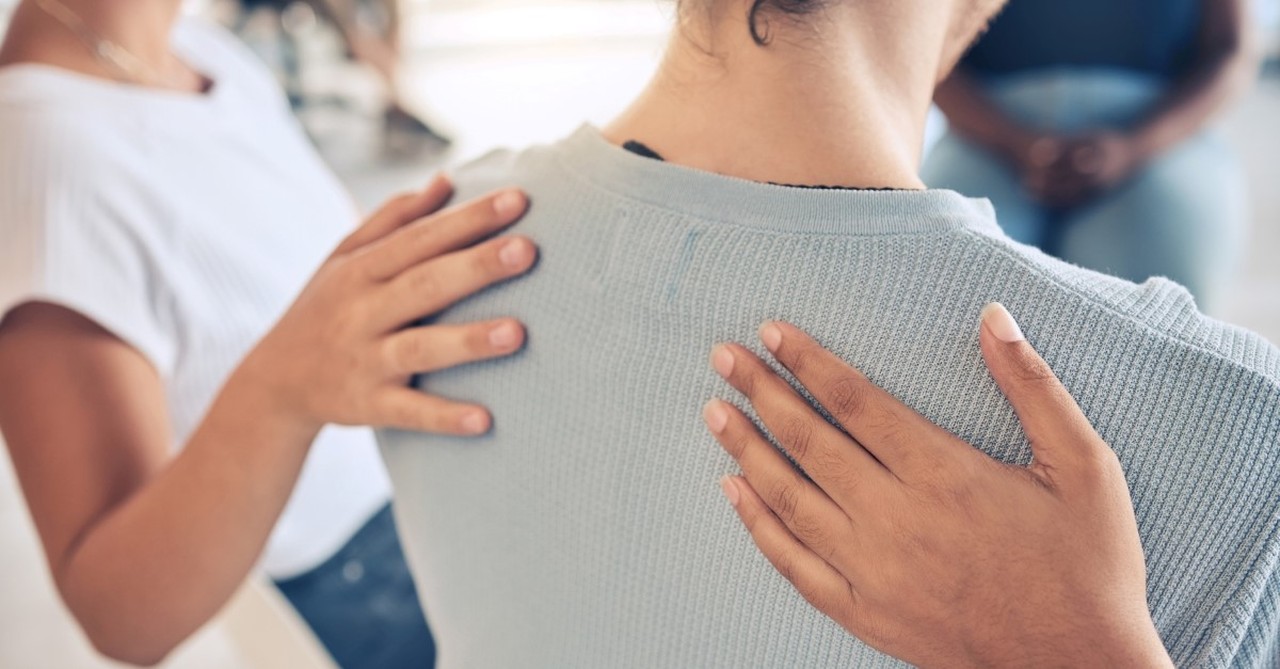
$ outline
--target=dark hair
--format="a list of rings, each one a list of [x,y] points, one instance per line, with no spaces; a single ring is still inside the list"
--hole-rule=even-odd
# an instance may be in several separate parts
[[[763,32],[761,28],[761,11],[768,9],[774,9],[788,15],[796,16],[813,11],[821,4],[822,0],[753,0],[748,19],[749,26],[753,40],[760,46],[766,46],[770,40],[768,29],[767,20],[763,21],[765,25]]]

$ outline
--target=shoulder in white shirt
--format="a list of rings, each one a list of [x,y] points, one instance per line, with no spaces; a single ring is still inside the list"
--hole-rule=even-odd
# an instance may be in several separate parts
[[[0,315],[28,300],[52,302],[81,313],[137,349],[152,363],[165,382],[176,446],[186,441],[231,370],[283,312],[340,238],[358,221],[355,205],[306,139],[269,71],[228,32],[195,20],[183,20],[174,32],[174,51],[215,83],[206,95],[165,92],[106,81],[47,66],[27,64],[0,68],[0,249]],[[328,429],[316,442],[299,484],[269,544],[263,566],[272,577],[283,578],[310,570],[340,548],[389,498],[389,483],[368,430]]]

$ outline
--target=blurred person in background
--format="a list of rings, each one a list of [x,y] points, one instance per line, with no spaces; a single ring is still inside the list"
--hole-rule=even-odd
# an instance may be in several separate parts
[[[387,152],[394,156],[415,156],[424,148],[445,149],[453,142],[435,123],[429,123],[419,114],[407,108],[400,79],[403,59],[402,38],[402,11],[399,0],[296,0],[303,3],[337,30],[349,57],[374,69],[387,90],[387,101],[383,111],[384,136]],[[282,13],[295,0],[240,0],[246,17],[259,7]]]
[[[521,193],[510,191],[428,217],[452,195],[447,179],[392,202],[343,241],[359,219],[353,202],[307,141],[270,73],[226,31],[179,15],[181,0],[26,0],[17,7],[0,53],[0,397],[0,426],[61,596],[96,648],[112,658],[154,664],[212,617],[259,563],[342,667],[430,667],[435,651],[393,524],[387,477],[369,429],[325,425],[387,425],[473,436],[487,430],[492,419],[483,407],[415,394],[404,387],[411,376],[518,350],[525,331],[512,319],[401,329],[477,290],[531,268],[535,251],[528,239],[498,238],[470,247],[514,222],[526,205]]]
[[[1188,287],[1203,309],[1212,310],[1228,285],[1244,243],[1247,225],[1245,179],[1233,154],[1209,124],[1252,83],[1259,62],[1248,0],[1019,0],[1010,3],[935,96],[952,129],[931,152],[923,166],[923,177],[929,184],[992,200],[1010,237],[1074,263],[1134,281],[1162,275]]]

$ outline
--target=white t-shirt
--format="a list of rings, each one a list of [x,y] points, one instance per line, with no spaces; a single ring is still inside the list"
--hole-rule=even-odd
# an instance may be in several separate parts
[[[309,143],[271,75],[232,35],[200,21],[182,20],[173,34],[176,53],[216,83],[207,95],[178,94],[119,84],[46,66],[26,64],[0,68],[0,315],[31,299],[52,302],[84,314],[144,354],[164,378],[175,446],[185,443],[231,371],[290,304],[322,261],[359,219],[352,200]],[[389,482],[369,430],[329,428],[316,441],[297,487],[267,547],[262,566],[274,578],[290,577],[316,567],[344,544],[389,498]]]

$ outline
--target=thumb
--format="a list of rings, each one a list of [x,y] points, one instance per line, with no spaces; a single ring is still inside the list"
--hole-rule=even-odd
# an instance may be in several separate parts
[[[1041,474],[1078,471],[1100,461],[1100,455],[1112,452],[1098,435],[1074,399],[1062,384],[1049,366],[1026,340],[1018,324],[1003,305],[992,302],[982,312],[980,340],[982,351],[990,372],[1015,411],[1032,446],[1034,460],[1032,470]]]
[[[453,194],[453,185],[445,174],[437,174],[426,187],[419,191],[403,194],[393,198],[384,204],[334,250],[334,256],[350,253],[381,239],[398,229],[437,211],[447,203]]]

